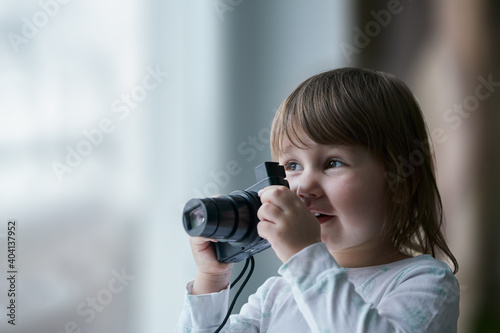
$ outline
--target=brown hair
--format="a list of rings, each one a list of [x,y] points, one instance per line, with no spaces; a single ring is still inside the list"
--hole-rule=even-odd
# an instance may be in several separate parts
[[[392,204],[388,206],[387,216],[384,231],[397,249],[409,255],[418,253],[435,255],[444,254],[453,264],[455,274],[458,270],[458,262],[448,247],[441,231],[443,220],[442,203],[436,182],[433,157],[430,147],[427,127],[417,101],[405,83],[390,74],[363,69],[351,68],[343,68],[318,74],[301,83],[283,103],[279,108],[274,119],[271,131],[271,151],[274,159],[278,158],[282,149],[283,139],[287,138],[297,146],[304,145],[299,136],[299,131],[303,131],[313,141],[320,144],[360,145],[365,147],[381,161],[384,167]]]

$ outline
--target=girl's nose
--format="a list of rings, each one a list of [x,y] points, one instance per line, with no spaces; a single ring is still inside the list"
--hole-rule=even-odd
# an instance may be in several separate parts
[[[305,172],[297,179],[295,192],[308,207],[312,199],[322,196],[322,190],[320,181],[319,177],[316,173],[312,172]]]

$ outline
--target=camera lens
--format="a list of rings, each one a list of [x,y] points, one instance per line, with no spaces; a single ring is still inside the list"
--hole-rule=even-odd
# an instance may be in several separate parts
[[[199,236],[217,239],[223,242],[232,242],[245,243],[258,222],[257,211],[261,204],[260,200],[256,192],[249,191],[236,191],[228,195],[214,198],[192,199],[185,204],[183,215],[183,221],[184,227],[187,233],[192,236]]]
[[[191,211],[189,214],[189,218],[188,222],[189,224],[189,228],[192,229],[196,228],[205,223],[205,218],[204,211],[202,206],[199,206]]]

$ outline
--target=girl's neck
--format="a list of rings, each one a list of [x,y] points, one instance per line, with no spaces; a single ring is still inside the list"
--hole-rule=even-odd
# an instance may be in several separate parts
[[[401,252],[391,245],[387,245],[385,246],[372,247],[368,246],[362,246],[344,249],[330,252],[340,266],[348,268],[363,267],[382,265],[405,259],[409,258],[411,257]]]

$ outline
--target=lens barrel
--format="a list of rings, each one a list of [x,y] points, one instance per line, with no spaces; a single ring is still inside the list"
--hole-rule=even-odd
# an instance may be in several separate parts
[[[257,211],[261,204],[260,200],[256,192],[250,191],[235,191],[228,195],[214,198],[192,199],[185,204],[183,215],[183,222],[186,232],[190,235],[216,239],[222,242],[234,242],[243,244],[247,242],[252,235],[258,221],[257,217]]]

